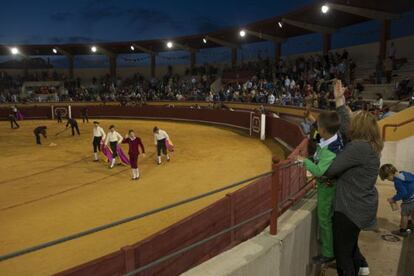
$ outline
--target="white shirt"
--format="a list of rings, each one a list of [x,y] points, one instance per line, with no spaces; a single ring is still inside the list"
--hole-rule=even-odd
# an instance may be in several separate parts
[[[102,137],[102,139],[105,139],[106,137],[106,135],[102,127],[98,126],[97,127],[93,127],[93,136],[96,137]]]
[[[119,145],[122,142],[123,138],[117,131],[112,131],[114,132],[109,131],[106,137],[106,139],[105,144],[107,145],[111,142],[118,142]]]
[[[272,94],[271,93],[268,97],[268,103],[270,104],[274,104],[275,102],[275,96]]]
[[[156,146],[158,140],[167,139],[169,139],[169,137],[167,133],[163,130],[159,129],[158,133],[154,133],[154,142]]]

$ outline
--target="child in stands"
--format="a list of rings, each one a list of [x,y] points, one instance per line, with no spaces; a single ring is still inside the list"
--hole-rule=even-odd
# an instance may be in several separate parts
[[[321,138],[313,157],[313,161],[299,156],[297,159],[304,164],[305,168],[313,174],[317,179],[317,211],[319,224],[321,244],[321,255],[315,256],[313,259],[314,263],[319,264],[324,264],[334,260],[333,235],[332,223],[333,209],[333,203],[336,191],[333,183],[325,181],[321,178],[325,173],[339,152],[343,149],[343,144],[342,139],[338,131],[341,123],[338,115],[336,112],[326,111],[320,114],[317,121],[318,132]]]
[[[391,164],[386,164],[381,166],[379,174],[382,180],[386,179],[393,182],[397,193],[394,197],[388,199],[389,204],[393,204],[401,200],[401,216],[400,229],[398,230],[392,231],[393,234],[405,237],[409,235],[411,231],[408,226],[412,226],[412,220],[409,220],[414,218],[414,174],[404,171],[399,171]]]

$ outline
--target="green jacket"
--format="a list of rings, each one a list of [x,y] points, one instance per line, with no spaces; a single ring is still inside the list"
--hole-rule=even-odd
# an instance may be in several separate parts
[[[304,165],[307,170],[311,172],[312,175],[318,178],[323,176],[332,163],[336,157],[336,153],[340,152],[343,148],[343,143],[341,138],[338,134],[329,139],[318,144],[316,152],[314,156],[314,163],[309,159],[304,160]]]

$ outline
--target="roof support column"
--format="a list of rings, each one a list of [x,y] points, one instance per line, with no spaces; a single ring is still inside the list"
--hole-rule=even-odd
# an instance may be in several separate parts
[[[195,51],[191,51],[190,54],[190,67],[191,71],[195,68],[196,62],[196,53]]]
[[[68,71],[69,79],[73,79],[74,77],[74,58],[71,54],[70,56],[67,56],[68,62]]]
[[[113,81],[117,80],[116,79],[117,71],[117,55],[110,55],[109,58],[109,62],[110,76]]]
[[[150,54],[150,72],[151,78],[155,78],[156,76],[156,55],[157,54],[154,53]]]
[[[281,58],[282,52],[282,43],[278,42],[275,42],[274,45],[275,61],[276,64],[278,64]]]
[[[238,53],[237,48],[231,48],[231,63],[232,67],[238,66],[237,65],[237,55]]]
[[[380,35],[380,39],[379,44],[380,42],[379,52],[379,56],[382,58],[380,59],[385,59],[387,51],[387,43],[390,37],[390,31],[391,21],[387,19],[388,20],[383,20]]]
[[[324,55],[328,54],[331,49],[331,34],[329,33],[324,33],[322,34],[323,42],[323,55]]]

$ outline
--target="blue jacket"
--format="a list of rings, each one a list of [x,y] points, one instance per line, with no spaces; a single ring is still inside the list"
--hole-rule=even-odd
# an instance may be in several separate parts
[[[405,203],[414,202],[414,175],[408,172],[401,171],[399,175],[394,177],[394,183],[397,193],[393,198],[394,201],[397,201],[402,200],[404,204]]]

